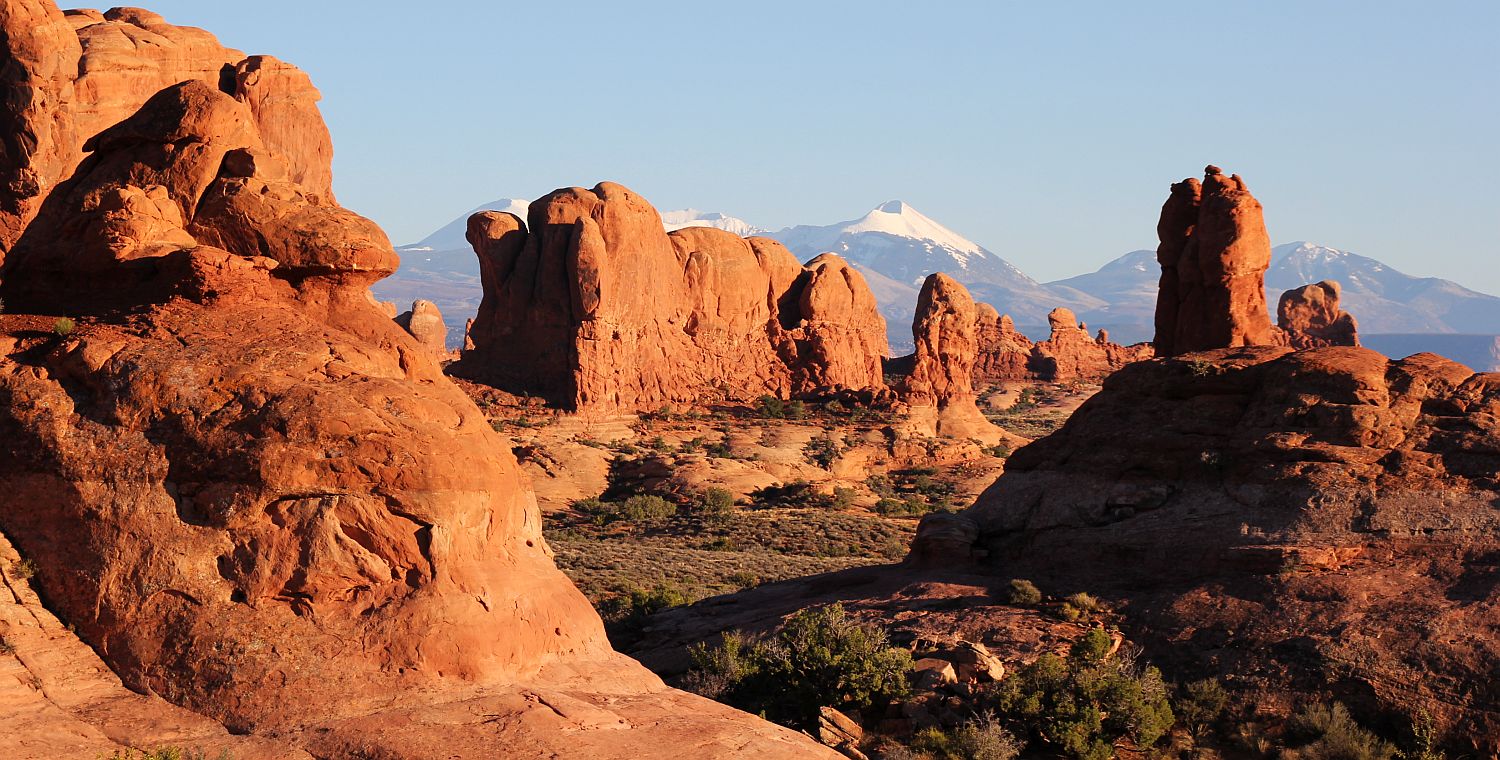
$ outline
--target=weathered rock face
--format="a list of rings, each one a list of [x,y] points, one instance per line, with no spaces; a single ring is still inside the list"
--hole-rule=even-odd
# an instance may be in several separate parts
[[[262,132],[256,119],[315,119],[310,101],[273,94],[256,106],[190,76],[143,99],[141,109],[88,139],[88,155],[67,178],[27,183],[3,200],[19,233],[0,280],[7,307],[0,319],[0,530],[36,568],[34,582],[50,605],[129,687],[201,713],[236,731],[295,737],[282,756],[494,757],[500,748],[526,756],[640,757],[647,747],[678,746],[707,757],[818,757],[815,743],[722,707],[664,689],[659,680],[610,650],[595,612],[551,562],[535,504],[506,442],[436,364],[430,352],[389,319],[364,286],[395,269],[396,257],[378,226],[333,204],[317,175],[288,169],[298,134],[317,144],[322,123],[282,124],[281,138]],[[28,47],[4,70],[10,84],[44,82],[14,67],[75,54],[65,37],[29,34],[62,17],[50,4],[7,2],[4,41]],[[130,41],[160,26],[153,14],[128,9],[70,15],[85,31],[105,22]],[[96,83],[50,103],[62,124],[119,106]],[[41,107],[8,110],[5,146],[35,146]],[[49,158],[35,151],[6,154],[8,177],[41,177]],[[54,141],[51,158],[83,155],[80,133],[75,144]],[[132,69],[119,88],[147,87],[150,77]],[[75,329],[51,329],[56,314],[81,316]],[[56,89],[8,103],[35,106]],[[0,754],[23,756],[5,732]],[[96,710],[78,720],[113,720]]]
[[[887,351],[883,320],[863,278],[836,257],[823,255],[803,268],[779,242],[761,238],[743,239],[712,227],[663,232],[657,212],[643,199],[618,184],[603,183],[591,190],[573,188],[557,191],[531,204],[529,225],[509,213],[483,212],[470,219],[469,238],[479,256],[485,296],[470,334],[473,344],[459,371],[511,391],[539,395],[564,407],[627,410],[653,408],[664,403],[753,398],[763,394],[808,395],[840,390],[882,391],[880,359]]]
[[[1122,369],[1057,432],[1012,454],[1003,475],[968,512],[990,563],[1011,577],[1033,578],[1049,594],[1084,589],[1124,600],[1136,639],[1157,645],[1150,655],[1184,676],[1234,672],[1239,680],[1275,692],[1327,693],[1367,709],[1386,706],[1412,715],[1423,709],[1492,752],[1500,732],[1500,692],[1486,674],[1500,658],[1500,587],[1494,582],[1500,549],[1500,424],[1500,379],[1426,353],[1395,362],[1365,349],[1258,347],[1199,353],[1186,360],[1141,362]]]
[[[972,297],[964,286],[946,274],[934,273],[925,280],[919,296],[913,327],[915,350],[910,371],[903,383],[902,396],[911,408],[911,420],[927,434],[951,437],[972,437],[987,442],[1000,441],[1001,432],[985,419],[976,406],[971,373],[978,354],[977,324],[978,312]]]
[[[1173,185],[1158,225],[1158,260],[1162,269],[1156,317],[1155,351],[1160,356],[1172,356],[1193,351],[1249,345],[1279,345],[1283,340],[1271,325],[1264,290],[1264,275],[1272,255],[1260,205],[1237,174],[1226,178],[1218,167],[1208,166],[1203,183],[1190,178]]]
[[[972,371],[974,382],[989,383],[1028,379],[1032,376],[1029,365],[1034,343],[1016,329],[1010,315],[1001,315],[992,305],[981,303],[976,306],[977,314],[975,332],[978,352]]]
[[[448,357],[448,350],[446,346],[447,329],[438,307],[429,300],[416,300],[410,310],[394,317],[394,321],[415,338],[425,348],[440,359]]]
[[[0,9],[10,61],[2,76],[10,96],[0,115],[0,131],[8,141],[0,158],[0,176],[7,190],[0,206],[0,262],[37,211],[41,201],[83,161],[85,142],[136,112],[146,100],[165,88],[191,79],[223,91],[250,107],[251,117],[264,144],[286,167],[286,176],[305,192],[331,205],[331,141],[315,105],[320,95],[302,71],[269,57],[249,57],[223,46],[205,30],[167,24],[159,15],[137,8],[117,8],[104,13],[92,10],[59,11],[50,0],[7,0]]]
[[[1009,316],[1000,316],[994,308],[986,304],[979,304],[976,331],[979,353],[974,365],[973,381],[978,384],[1031,381],[1062,382],[1077,380],[1096,382],[1128,363],[1152,357],[1150,344],[1124,346],[1110,342],[1107,333],[1101,330],[1097,337],[1091,337],[1069,309],[1059,308],[1048,315],[1052,333],[1047,341],[1033,343],[1016,330]]]
[[[1357,323],[1353,316],[1339,307],[1341,287],[1337,281],[1326,280],[1284,292],[1278,303],[1278,324],[1293,348],[1301,349],[1328,346],[1359,346]]]

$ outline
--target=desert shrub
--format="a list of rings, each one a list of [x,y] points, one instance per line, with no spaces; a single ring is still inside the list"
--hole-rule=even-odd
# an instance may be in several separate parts
[[[698,436],[683,442],[679,446],[679,452],[684,453],[695,453],[703,449],[706,441],[704,437]]]
[[[1098,613],[1103,610],[1103,606],[1097,598],[1089,594],[1080,591],[1065,598],[1065,603],[1072,606],[1083,613],[1092,614]]]
[[[785,418],[793,420],[801,420],[807,416],[807,412],[805,402],[798,400],[789,401],[785,406]]]
[[[698,502],[699,512],[706,516],[721,517],[733,513],[735,498],[733,492],[721,487],[711,487],[704,491]]]
[[[652,522],[666,519],[676,514],[677,506],[671,502],[659,496],[639,494],[630,497],[620,506],[619,513],[620,518],[633,523],[639,523]]]
[[[908,496],[904,498],[882,497],[876,502],[874,509],[879,515],[891,517],[903,517],[920,516],[932,510],[925,500],[915,496]]]
[[[1397,749],[1357,723],[1342,703],[1335,702],[1331,704],[1313,704],[1305,706],[1290,719],[1287,729],[1288,738],[1297,743],[1297,755],[1308,760],[1390,760],[1398,755]]]
[[[867,477],[865,482],[867,487],[875,494],[879,497],[896,497],[897,493],[896,486],[889,474],[877,473]]]
[[[1019,606],[1033,606],[1038,604],[1042,601],[1043,597],[1040,591],[1033,582],[1025,579],[1013,579],[1008,583],[1006,598],[1008,604]]]
[[[733,453],[727,436],[717,442],[707,444],[704,448],[705,453],[710,457],[717,458],[733,458]]]
[[[788,416],[786,402],[778,397],[770,395],[763,395],[757,401],[756,412],[757,416],[768,419],[784,419]]]
[[[1024,746],[991,715],[983,715],[960,726],[952,731],[930,728],[917,733],[912,740],[912,748],[926,756],[938,760],[1013,760]]]
[[[809,482],[800,480],[789,483],[770,486],[760,489],[751,494],[752,501],[763,507],[826,509],[834,507],[834,497],[830,494],[821,492]]]
[[[1446,760],[1446,755],[1438,748],[1439,740],[1439,732],[1432,715],[1424,708],[1419,710],[1412,720],[1411,733],[1411,751],[1402,754],[1406,760]]]
[[[1202,736],[1222,718],[1228,702],[1228,695],[1221,683],[1216,679],[1209,678],[1192,682],[1183,687],[1180,695],[1174,704],[1183,725],[1193,736]]]
[[[1093,629],[1075,643],[1066,659],[1047,653],[1000,683],[997,701],[1004,717],[1025,728],[1037,740],[1072,757],[1093,760],[1112,758],[1114,742],[1128,736],[1141,748],[1152,748],[1168,731],[1175,721],[1160,673],[1154,668],[1138,669],[1124,657],[1109,658],[1110,636],[1101,629]]]
[[[986,453],[993,457],[1000,459],[1006,459],[1014,452],[1010,446],[1003,444],[996,444],[986,449]]]
[[[76,328],[76,321],[67,317],[61,317],[54,322],[53,329],[53,333],[60,337],[70,335]]]
[[[742,590],[752,588],[760,584],[761,580],[757,574],[747,571],[737,571],[728,576],[727,580],[732,584]]]
[[[808,462],[826,470],[830,469],[844,451],[844,447],[831,436],[825,433],[811,439],[803,448],[803,456]]]
[[[858,711],[903,696],[908,690],[907,675],[912,663],[909,651],[888,646],[884,632],[849,619],[842,605],[836,605],[806,609],[794,614],[773,637],[750,644],[739,634],[724,634],[716,647],[696,646],[692,649],[693,670],[686,683],[721,701],[794,728],[807,729],[815,727],[820,706]]]
[[[12,655],[15,651],[15,646],[7,639],[2,635],[0,635],[0,655]]]
[[[14,578],[23,581],[28,581],[36,575],[37,567],[33,560],[27,559],[22,559],[11,566],[10,571]]]
[[[100,760],[208,760],[209,756],[201,749],[184,750],[176,747],[165,747],[150,751],[125,749],[116,751],[107,756],[99,755]],[[214,756],[214,760],[231,760],[232,756],[227,749]]]
[[[841,486],[836,486],[833,490],[831,508],[839,510],[845,510],[852,507],[857,497],[857,491],[852,488]]]
[[[655,436],[648,444],[649,448],[659,453],[668,453],[672,451],[672,447],[662,436]]]

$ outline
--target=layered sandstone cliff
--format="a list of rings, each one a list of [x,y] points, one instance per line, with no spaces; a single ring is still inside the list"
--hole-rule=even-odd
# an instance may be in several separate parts
[[[1280,345],[1284,340],[1271,324],[1264,289],[1264,274],[1270,263],[1271,249],[1260,205],[1239,175],[1226,177],[1218,167],[1208,166],[1203,182],[1190,178],[1173,185],[1158,222],[1158,260],[1162,268],[1156,315],[1156,333],[1154,344],[1157,355],[1170,356],[1199,350],[1250,345]]]
[[[9,565],[5,582],[34,584],[56,614],[133,690],[152,693],[241,733],[278,736],[288,756],[456,757],[545,756],[635,758],[666,745],[702,757],[806,757],[822,751],[809,740],[718,705],[665,689],[653,675],[610,650],[595,612],[551,562],[536,507],[507,444],[441,371],[431,351],[391,321],[365,288],[398,264],[379,227],[333,203],[323,129],[303,74],[268,59],[243,59],[202,32],[171,27],[143,10],[62,13],[48,2],[9,0],[3,5],[9,99],[3,107],[6,251],[0,289],[0,530],[29,562],[29,581]],[[58,693],[48,703],[88,731],[107,731],[108,711]],[[44,668],[45,640],[21,638],[13,654],[27,668]],[[2,733],[0,747],[8,756],[29,756],[26,734]]]
[[[564,408],[626,411],[657,408],[665,403],[753,399],[761,395],[798,396],[849,390],[876,394],[884,390],[880,360],[888,352],[882,317],[863,277],[831,253],[801,266],[781,244],[766,238],[742,238],[713,228],[686,228],[667,235],[654,207],[622,185],[603,183],[590,190],[569,187],[531,203],[528,221],[500,212],[483,212],[470,219],[469,238],[480,260],[485,295],[468,337],[474,342],[458,371],[514,392],[541,396]]]

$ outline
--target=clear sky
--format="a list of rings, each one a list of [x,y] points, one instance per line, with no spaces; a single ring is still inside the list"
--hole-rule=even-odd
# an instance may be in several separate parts
[[[345,205],[382,223],[397,244],[414,241],[479,203],[609,179],[627,184],[664,210],[689,206],[731,214],[768,228],[854,219],[882,201],[899,198],[1045,281],[1092,270],[1120,253],[1155,245],[1154,221],[1169,184],[1213,163],[1243,175],[1265,206],[1273,241],[1310,240],[1372,256],[1413,274],[1445,277],[1500,294],[1500,62],[1500,2],[963,2],[652,2],[414,2],[141,0],[175,23],[203,26],[246,53],[271,53],[307,69],[320,88],[336,148],[336,191]]]

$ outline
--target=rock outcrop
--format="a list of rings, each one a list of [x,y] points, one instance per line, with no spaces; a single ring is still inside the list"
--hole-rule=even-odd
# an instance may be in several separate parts
[[[394,317],[394,321],[411,335],[424,347],[441,360],[450,355],[446,345],[447,329],[437,305],[427,300],[416,300],[411,309]]]
[[[1039,381],[1043,382],[1098,381],[1127,364],[1149,358],[1153,355],[1149,344],[1126,346],[1110,342],[1106,331],[1101,330],[1097,336],[1091,336],[1068,308],[1058,308],[1048,315],[1051,331],[1048,340],[1034,343],[1017,331],[1009,315],[1002,316],[989,304],[978,304],[976,331],[978,351],[972,374],[975,384]]]
[[[909,373],[903,380],[902,398],[909,405],[911,422],[923,433],[934,436],[973,438],[989,443],[999,442],[1005,435],[984,417],[976,406],[972,380],[972,371],[979,351],[977,329],[979,313],[972,297],[964,286],[946,274],[935,273],[927,277],[920,292],[913,327],[915,350]]]
[[[700,757],[817,757],[823,750],[810,740],[702,699],[665,689],[658,679],[610,649],[596,613],[551,562],[534,500],[505,441],[440,369],[429,350],[391,321],[366,286],[396,268],[396,256],[380,228],[332,202],[322,124],[300,74],[264,58],[198,65],[218,54],[207,33],[166,26],[153,14],[133,9],[62,14],[49,3],[17,0],[3,4],[9,99],[4,107],[7,255],[0,285],[0,530],[28,561],[47,605],[131,688],[196,712],[239,734],[274,734],[290,746],[277,756],[461,757],[548,756],[634,758],[666,745]],[[93,731],[112,718],[85,701],[51,700]],[[134,103],[140,108],[94,134],[80,127]],[[0,755],[27,756],[24,734],[2,733]]]
[[[1339,307],[1341,287],[1337,281],[1326,280],[1284,292],[1280,298],[1278,306],[1278,325],[1285,334],[1290,345],[1297,349],[1331,346],[1359,346],[1357,323],[1353,316]]]
[[[331,203],[331,139],[316,109],[319,93],[301,70],[266,56],[245,57],[241,52],[225,47],[206,31],[167,24],[159,15],[137,8],[59,11],[50,0],[7,0],[0,11],[10,61],[2,76],[10,96],[0,115],[0,132],[6,142],[0,156],[0,181],[6,189],[0,202],[0,262],[14,244],[47,195],[83,161],[87,141],[136,112],[146,100],[168,86],[191,80],[222,90],[250,107],[250,117],[263,141],[287,166],[288,178],[326,203]]]
[[[1500,733],[1500,690],[1485,676],[1500,659],[1500,588],[1495,582],[1500,546],[1500,515],[1493,507],[1500,489],[1500,375],[1478,373],[1429,353],[1395,361],[1361,348],[1246,347],[1193,354],[1189,359],[1142,362],[1123,368],[1056,433],[1014,452],[1002,477],[965,514],[978,536],[974,553],[1008,576],[1034,579],[1048,594],[1086,590],[1123,601],[1133,640],[1149,643],[1149,654],[1182,679],[1234,672],[1238,683],[1283,700],[1287,693],[1337,697],[1365,711],[1429,712],[1450,731],[1449,739],[1493,753]]]
[[[1238,175],[1226,177],[1218,167],[1208,166],[1203,182],[1190,178],[1173,185],[1158,225],[1158,260],[1162,268],[1156,315],[1155,351],[1160,357],[1226,347],[1282,344],[1283,340],[1271,324],[1264,289],[1264,274],[1270,264],[1271,252],[1261,207]]]
[[[664,233],[657,210],[624,186],[605,182],[590,190],[569,187],[531,203],[528,223],[502,212],[483,212],[470,219],[469,238],[480,260],[485,295],[469,336],[473,344],[457,371],[512,392],[536,395],[568,409],[649,410],[667,403],[754,399],[760,395],[803,396],[850,390],[876,394],[884,390],[880,361],[887,352],[883,321],[863,277],[835,256],[825,254],[802,267],[781,244],[766,238],[741,238],[719,229],[695,227]]]

